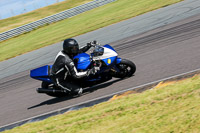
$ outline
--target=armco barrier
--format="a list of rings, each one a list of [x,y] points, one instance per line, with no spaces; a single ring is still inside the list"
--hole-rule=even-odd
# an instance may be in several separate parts
[[[117,0],[95,0],[88,3],[72,8],[61,12],[44,18],[28,24],[18,27],[2,33],[0,35],[0,41],[6,40],[13,37],[17,36],[24,33],[29,32],[41,26],[42,26],[55,22],[77,15],[84,12],[95,8],[112,2]]]

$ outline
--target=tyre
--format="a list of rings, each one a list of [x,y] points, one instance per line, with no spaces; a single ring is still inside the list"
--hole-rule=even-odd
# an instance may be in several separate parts
[[[44,93],[46,94],[53,97],[64,97],[68,95],[65,93],[63,93],[59,92],[61,93],[56,92],[58,93],[51,92],[47,92],[49,93]],[[43,81],[41,85],[42,88],[47,89],[54,89],[54,85],[51,83],[45,82]]]
[[[121,72],[117,73],[115,77],[120,78],[131,77],[136,71],[136,65],[131,61],[126,59],[122,59],[121,61],[117,66],[117,67],[120,71]]]
[[[41,85],[42,88],[48,89],[50,86],[51,85],[53,84],[46,82],[43,81]]]

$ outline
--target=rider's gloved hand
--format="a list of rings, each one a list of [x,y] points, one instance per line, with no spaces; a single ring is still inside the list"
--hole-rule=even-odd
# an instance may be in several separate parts
[[[93,46],[92,45],[91,42],[87,43],[88,48],[89,47]]]
[[[96,71],[95,72],[95,68],[92,68],[87,71],[87,76],[92,75],[90,74],[95,75]]]
[[[92,75],[90,74],[95,75],[95,73],[96,73],[101,69],[98,67],[94,67],[92,68],[87,71],[87,75]]]
[[[86,46],[90,47],[95,45],[96,43],[97,45],[97,41],[95,40],[86,44],[88,45]]]
[[[97,44],[97,41],[95,40],[91,43],[96,44]]]

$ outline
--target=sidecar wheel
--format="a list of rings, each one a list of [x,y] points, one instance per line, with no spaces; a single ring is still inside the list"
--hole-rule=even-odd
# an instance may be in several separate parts
[[[55,93],[47,92],[49,93],[44,93],[46,94],[53,97],[59,97],[57,98],[61,97],[65,97],[68,95],[65,93]],[[53,89],[53,84],[51,83],[45,82],[43,81],[41,85],[42,88],[49,89]]]
[[[121,61],[117,66],[120,71],[117,75],[118,79],[119,78],[131,77],[136,71],[136,65],[131,61],[126,59],[122,59]]]

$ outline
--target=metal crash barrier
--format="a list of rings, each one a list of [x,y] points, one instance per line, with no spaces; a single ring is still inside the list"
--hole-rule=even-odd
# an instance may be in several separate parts
[[[26,33],[38,28],[38,27],[50,24],[64,19],[72,17],[87,11],[106,4],[116,1],[117,0],[95,0],[88,3],[72,8],[61,12],[44,18],[28,24],[18,27],[2,33],[0,33],[0,41],[6,40],[13,37],[18,36],[22,34]]]

